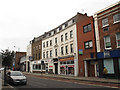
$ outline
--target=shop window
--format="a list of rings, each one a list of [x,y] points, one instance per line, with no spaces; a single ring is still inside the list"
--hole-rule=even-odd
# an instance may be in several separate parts
[[[114,65],[113,67],[114,63],[113,65],[113,59],[104,59],[104,67],[106,67],[106,69],[107,69],[109,74],[114,74]]]
[[[109,25],[108,22],[108,18],[106,18],[102,20],[102,26],[105,27]]]
[[[116,36],[117,47],[120,47],[120,33],[117,33]]]
[[[120,13],[118,13],[113,16],[114,23],[120,22]]]
[[[111,48],[111,45],[110,36],[106,36],[104,37],[105,49],[107,49]]]

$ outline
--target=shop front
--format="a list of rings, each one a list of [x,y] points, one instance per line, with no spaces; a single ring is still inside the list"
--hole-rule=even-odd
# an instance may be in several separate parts
[[[74,67],[75,69],[74,62],[74,57],[69,57],[67,58],[61,58],[59,59],[60,63],[60,74],[63,75],[74,75],[74,70],[75,72]]]
[[[106,76],[108,77],[106,78],[120,78],[120,50],[116,50],[108,51],[109,50],[106,51],[97,53],[98,62],[99,66],[99,73],[100,77],[104,77],[103,72],[103,71],[104,66],[107,70],[108,71]]]

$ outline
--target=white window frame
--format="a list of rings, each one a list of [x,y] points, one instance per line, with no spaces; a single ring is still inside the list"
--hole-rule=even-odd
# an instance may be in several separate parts
[[[104,27],[109,26],[108,19],[109,18],[105,18],[103,19],[102,20],[102,27]]]
[[[120,46],[118,46],[118,41],[120,41],[120,37],[118,40],[117,35],[119,34],[120,36],[120,33],[116,33],[116,40],[117,48],[120,48]]]
[[[119,16],[120,18],[120,13],[116,13],[118,14],[113,15],[113,19],[114,23],[113,21],[114,24],[120,22]],[[117,17],[117,22],[116,20]]]
[[[104,43],[105,49],[112,49],[112,44],[111,47],[107,48],[106,47],[106,43],[108,43],[110,42],[111,45],[111,41],[110,36],[104,36]],[[107,42],[106,41],[106,37],[109,37],[109,41]]]

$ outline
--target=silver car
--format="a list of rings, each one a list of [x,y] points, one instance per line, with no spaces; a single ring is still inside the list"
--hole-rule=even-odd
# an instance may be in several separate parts
[[[25,84],[26,85],[27,84],[27,80],[25,76],[19,71],[9,71],[7,74],[7,75],[6,79],[9,84],[15,84],[13,85],[21,84]]]

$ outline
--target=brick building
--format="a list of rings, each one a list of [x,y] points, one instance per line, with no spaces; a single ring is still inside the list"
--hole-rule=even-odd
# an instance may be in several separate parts
[[[116,77],[120,76],[120,1],[116,3],[105,8],[101,10],[94,14],[96,15],[94,15],[95,21],[95,27],[97,47],[97,56],[99,67],[99,73],[100,77],[103,77],[103,67],[106,67],[108,71],[108,72],[107,76],[113,78],[118,78]]]
[[[20,70],[20,59],[21,57],[26,55],[26,52],[16,52],[15,55],[15,70]]]
[[[93,17],[92,16],[88,17],[86,13],[85,15],[81,15],[79,19],[76,24],[77,26],[77,42],[78,46],[77,44],[78,48],[78,68],[79,66],[78,73],[79,73],[78,75],[80,76],[93,77],[97,76],[97,69],[98,65],[96,59],[96,53],[95,40],[94,25]]]

